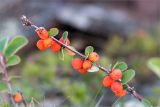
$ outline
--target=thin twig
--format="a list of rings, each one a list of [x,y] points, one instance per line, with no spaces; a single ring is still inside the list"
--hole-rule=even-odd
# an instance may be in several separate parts
[[[14,106],[15,107],[16,107],[16,105],[13,99],[12,89],[9,77],[6,64],[6,60],[2,53],[0,53],[0,63],[2,67],[5,79],[5,82],[7,86],[8,90],[9,97],[11,101]]]
[[[83,54],[72,48],[66,44],[61,42],[53,36],[51,38],[55,41],[61,45],[65,48],[66,48],[71,51],[75,53],[77,55],[83,58],[83,59],[87,59],[87,57]],[[143,97],[136,92],[133,88],[128,85],[127,84],[128,88],[127,91],[137,99],[140,101],[142,101]],[[30,19],[25,18],[27,17],[23,15],[21,18],[22,22],[23,25],[26,26],[30,26],[36,29],[38,28],[40,28],[35,25],[30,21],[28,20]],[[111,72],[110,69],[107,69],[96,63],[96,66],[101,70],[107,74],[109,74]]]

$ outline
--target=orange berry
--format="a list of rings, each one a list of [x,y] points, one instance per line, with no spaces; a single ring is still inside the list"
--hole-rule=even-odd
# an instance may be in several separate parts
[[[80,58],[76,58],[72,60],[72,67],[77,70],[82,68],[83,62]]]
[[[111,90],[115,93],[119,92],[123,90],[123,86],[122,83],[118,82],[113,82],[111,86]]]
[[[52,44],[53,42],[52,38],[48,38],[42,41],[44,41],[44,46],[45,48],[49,48]]]
[[[62,36],[59,41],[63,43],[67,43],[65,44],[70,45],[70,41],[67,37],[66,41],[65,41]]]
[[[127,91],[126,90],[122,90],[122,91],[115,93],[115,96],[120,97],[122,97],[126,95]]]
[[[39,50],[41,50],[41,51],[46,49],[44,45],[44,41],[42,40],[38,40],[37,44],[36,45]]]
[[[91,61],[87,60],[86,59],[83,63],[83,68],[85,69],[89,69],[93,66],[92,65]]]
[[[122,73],[120,69],[113,69],[111,73],[110,72],[110,77],[114,80],[118,80],[122,78]]]
[[[52,51],[57,52],[61,50],[61,44],[60,46],[57,42],[53,41],[52,44],[52,48],[51,46]]]
[[[88,58],[90,61],[95,62],[99,60],[99,55],[95,52],[91,52]]]
[[[21,93],[17,92],[13,97],[14,101],[17,103],[19,103],[23,101],[23,98]]]
[[[112,79],[108,76],[106,76],[103,80],[103,86],[106,87],[111,87],[111,86],[114,81],[113,79]]]
[[[87,69],[81,68],[77,70],[82,74],[87,72]]]
[[[49,37],[48,32],[45,28],[41,27],[35,30],[40,38],[43,39],[47,39]]]

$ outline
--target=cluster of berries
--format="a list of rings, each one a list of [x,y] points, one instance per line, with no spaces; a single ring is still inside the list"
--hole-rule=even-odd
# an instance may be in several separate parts
[[[103,86],[108,88],[112,88],[111,89],[115,94],[115,96],[120,97],[122,97],[126,95],[127,91],[123,89],[123,84],[119,81],[122,77],[122,71],[119,69],[113,69],[111,73],[103,79]]]
[[[41,27],[35,30],[40,38],[40,40],[38,40],[37,45],[38,49],[40,50],[44,50],[50,47],[51,47],[51,50],[55,52],[59,52],[61,49],[62,48],[60,44],[59,44],[55,41],[53,41],[51,37],[50,37],[48,32],[45,28]],[[62,36],[59,41],[62,41],[60,42],[64,43],[68,45],[70,45],[70,40],[67,38],[65,41]]]
[[[72,60],[72,67],[76,70],[77,70],[81,73],[85,73],[91,68],[93,63],[99,60],[99,55],[95,52],[91,52],[88,57],[89,58],[85,60],[79,59],[81,58],[76,58]]]
[[[126,90],[123,89],[123,86],[121,82],[119,81],[122,77],[122,71],[119,69],[113,69],[111,73],[110,72],[109,76],[107,76],[104,78],[103,83],[104,87],[109,87],[114,92],[116,96],[121,97],[126,95]],[[37,45],[38,49],[43,50],[47,49],[47,48],[51,47],[52,51],[57,52],[61,50],[62,46],[51,38],[49,35],[48,31],[45,28],[41,27],[35,30],[40,38],[40,39],[37,43]],[[79,58],[74,58],[72,61],[72,67],[76,70],[82,74],[87,72],[88,70],[92,68],[94,62],[98,61],[99,59],[99,55],[95,52],[90,52],[87,57],[87,58],[83,60]],[[65,41],[62,36],[59,41],[68,45],[70,45],[70,42],[68,38]],[[66,50],[66,52],[72,54],[72,53],[68,51],[70,50]]]

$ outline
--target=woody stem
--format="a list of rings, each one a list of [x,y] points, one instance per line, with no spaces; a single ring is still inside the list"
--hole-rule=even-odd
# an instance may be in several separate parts
[[[0,63],[2,67],[4,75],[6,85],[7,85],[9,97],[11,101],[14,106],[15,107],[16,107],[16,105],[13,99],[12,90],[11,84],[10,81],[7,69],[5,57],[1,54],[3,53],[0,53]]]

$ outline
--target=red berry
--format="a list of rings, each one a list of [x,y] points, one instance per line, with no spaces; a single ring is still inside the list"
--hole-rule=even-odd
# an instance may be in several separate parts
[[[89,69],[93,66],[92,65],[91,61],[87,60],[86,59],[83,63],[83,68],[85,69]]]
[[[36,45],[37,46],[40,51],[41,49],[41,51],[46,49],[44,45],[44,41],[43,40],[39,40]]]
[[[103,80],[103,86],[106,87],[111,87],[111,86],[114,81],[113,79],[112,79],[108,76],[106,76]]]
[[[87,72],[87,69],[81,68],[77,70],[82,74]]]
[[[67,37],[66,41],[65,41],[62,36],[59,41],[63,43],[67,43],[65,44],[70,45],[70,41]]]
[[[99,55],[95,52],[91,52],[88,58],[90,61],[95,62],[99,60]]]
[[[61,44],[60,46],[57,42],[53,41],[52,43],[52,47],[51,48],[53,52],[57,52],[61,50]]]
[[[83,62],[80,58],[76,58],[72,60],[72,67],[77,70],[82,68]]]
[[[44,47],[48,48],[52,45],[53,41],[51,38],[48,38],[43,40],[44,42]]]
[[[113,82],[111,86],[111,90],[115,93],[117,93],[123,90],[123,86],[122,83],[118,82]]]
[[[122,90],[122,91],[115,93],[115,96],[120,97],[122,97],[126,95],[127,91],[126,90]]]
[[[118,80],[122,78],[122,73],[120,69],[113,69],[111,73],[110,72],[110,77],[114,80]]]
[[[13,97],[14,101],[17,103],[19,103],[23,101],[23,98],[21,93],[17,92]]]
[[[41,27],[35,30],[40,38],[43,39],[47,39],[49,37],[48,32],[45,28]]]

